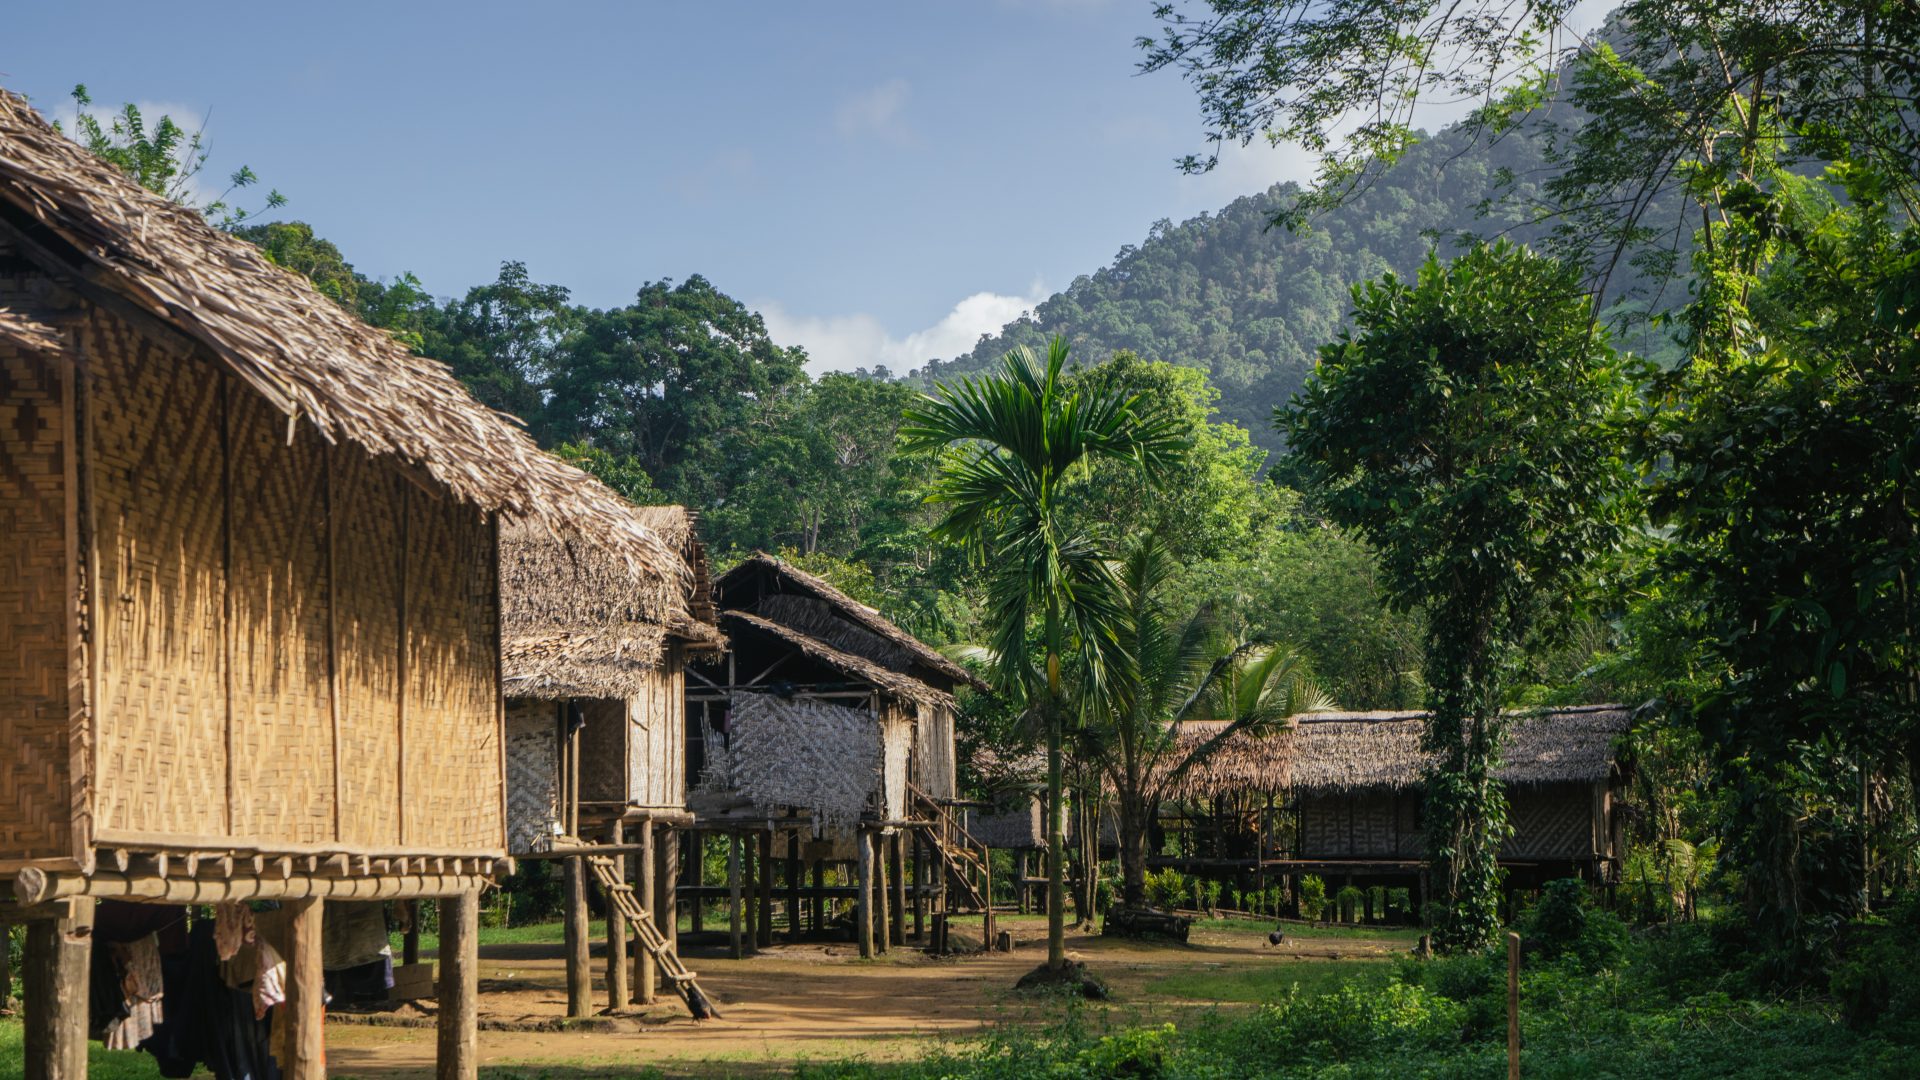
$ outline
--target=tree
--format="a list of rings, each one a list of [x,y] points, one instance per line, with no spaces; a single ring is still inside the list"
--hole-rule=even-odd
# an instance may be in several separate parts
[[[1448,265],[1431,258],[1411,284],[1389,276],[1354,290],[1356,328],[1323,349],[1316,375],[1280,420],[1319,484],[1331,518],[1364,534],[1380,555],[1387,595],[1396,606],[1428,614],[1424,668],[1430,701],[1423,745],[1435,757],[1426,777],[1428,852],[1443,879],[1436,942],[1450,948],[1477,948],[1497,926],[1498,848],[1506,833],[1504,798],[1496,779],[1505,693],[1529,643],[1567,609],[1592,559],[1620,544],[1634,478],[1626,460],[1625,421],[1633,397],[1620,360],[1593,326],[1590,300],[1579,290],[1576,270],[1506,244],[1477,249]]]
[[[1123,904],[1144,905],[1147,840],[1157,807],[1171,787],[1233,736],[1263,734],[1300,712],[1325,711],[1333,706],[1309,678],[1302,657],[1293,649],[1232,639],[1212,606],[1203,604],[1182,618],[1164,595],[1178,568],[1170,551],[1152,533],[1136,536],[1118,572],[1126,603],[1119,633],[1126,652],[1125,664],[1111,675],[1108,700],[1096,703],[1094,733],[1101,750],[1098,763],[1117,801]],[[1176,736],[1178,723],[1188,720],[1226,720],[1225,726],[1202,744],[1183,744]]]
[[[136,104],[126,103],[103,124],[89,111],[94,103],[84,83],[76,85],[70,93],[76,109],[74,137],[95,154],[121,170],[142,187],[165,198],[197,210],[221,229],[232,230],[261,211],[247,211],[228,202],[237,191],[258,184],[258,176],[244,164],[229,176],[226,190],[201,202],[194,186],[210,155],[202,130],[187,131],[166,114],[150,127]],[[262,210],[282,207],[287,199],[276,190],[268,191]]]
[[[1047,968],[1064,969],[1064,840],[1062,834],[1062,745],[1067,723],[1066,668],[1075,667],[1079,682],[1095,695],[1105,690],[1109,672],[1125,659],[1118,633],[1124,602],[1101,537],[1070,527],[1061,507],[1061,491],[1071,476],[1099,460],[1131,461],[1144,470],[1161,470],[1176,461],[1184,446],[1166,423],[1141,416],[1134,396],[1073,394],[1063,383],[1067,344],[1056,338],[1042,363],[1024,348],[1007,355],[1001,373],[939,386],[908,413],[901,435],[909,450],[950,448],[931,499],[946,510],[933,535],[971,549],[986,575],[988,625],[996,680],[1004,691],[1020,695],[1045,730],[1048,762],[1049,938]]]
[[[570,304],[566,287],[534,283],[524,263],[505,261],[494,283],[470,288],[463,298],[446,304],[425,328],[419,351],[445,362],[484,405],[521,417],[546,444],[583,440],[583,434],[548,421],[545,390],[562,367],[561,345],[584,317],[584,311]],[[621,447],[607,447],[617,454]]]

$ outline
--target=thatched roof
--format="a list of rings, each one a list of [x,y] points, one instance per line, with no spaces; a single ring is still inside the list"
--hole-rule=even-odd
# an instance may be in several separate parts
[[[59,331],[23,312],[0,308],[0,344],[9,344],[35,351],[54,350],[60,348],[62,343]]]
[[[694,532],[694,517],[681,506],[632,508],[631,513],[682,559],[680,572],[669,575],[633,567],[605,549],[556,539],[536,526],[518,524],[502,529],[501,556],[503,679],[508,696],[554,699],[627,697],[640,691],[660,662],[665,639],[672,637],[704,651],[724,645],[714,621],[703,550]]]
[[[743,633],[760,633],[846,675],[852,680],[866,683],[895,698],[910,703],[949,707],[954,705],[952,696],[909,676],[897,673],[862,657],[848,653],[786,626],[742,611],[723,611],[720,615],[721,627],[731,636]]]
[[[68,272],[87,296],[153,317],[208,349],[245,383],[291,417],[305,418],[329,441],[348,440],[465,502],[611,548],[655,574],[677,574],[679,561],[605,486],[538,448],[514,420],[478,404],[444,364],[419,357],[318,292],[303,276],[272,264],[254,245],[210,227],[201,214],[149,192],[54,129],[20,98],[0,90],[0,222],[17,229],[24,254]]]
[[[878,611],[854,599],[822,579],[766,553],[756,553],[717,579],[714,587],[723,596],[734,585],[759,572],[769,572],[785,586],[781,592],[761,596],[752,613],[770,621],[781,623],[841,652],[859,656],[904,675],[916,664],[981,691],[988,688],[984,681],[882,616]]]
[[[1228,790],[1312,795],[1417,787],[1427,758],[1419,747],[1425,715],[1420,711],[1303,714],[1290,719],[1285,730],[1263,733],[1238,733],[1173,786],[1171,798],[1198,798]],[[1510,785],[1605,781],[1615,763],[1614,739],[1628,728],[1632,711],[1616,704],[1515,712],[1508,731],[1499,778]],[[1221,721],[1182,724],[1178,737],[1184,747],[1196,746],[1221,729]]]

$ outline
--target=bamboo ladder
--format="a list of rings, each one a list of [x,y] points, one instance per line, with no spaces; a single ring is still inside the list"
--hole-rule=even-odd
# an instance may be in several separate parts
[[[623,881],[619,866],[612,857],[602,854],[583,854],[584,860],[608,896],[610,904],[626,922],[634,928],[641,945],[651,953],[663,977],[684,1000],[696,1020],[718,1018],[719,1014],[697,983],[695,974],[686,968],[646,910],[640,906],[631,885]]]
[[[932,822],[934,827],[928,830],[929,845],[939,858],[965,909],[954,913],[984,912],[988,905],[980,884],[986,879],[988,850],[966,832],[947,809],[915,785],[908,785],[916,809]]]

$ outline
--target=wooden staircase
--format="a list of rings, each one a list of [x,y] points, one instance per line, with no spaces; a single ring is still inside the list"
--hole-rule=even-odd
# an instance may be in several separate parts
[[[990,881],[990,873],[987,865],[988,849],[968,834],[948,808],[914,785],[909,785],[914,812],[933,824],[928,833],[931,848],[945,869],[949,892],[947,909],[950,914],[981,913],[987,911],[988,903],[985,893]]]
[[[651,953],[664,981],[684,1000],[693,1018],[699,1020],[718,1018],[719,1014],[697,983],[695,974],[686,968],[646,910],[641,907],[631,885],[622,880],[619,864],[608,855],[592,853],[590,845],[581,845],[580,850],[584,861],[606,894],[610,905],[635,931],[641,946]]]

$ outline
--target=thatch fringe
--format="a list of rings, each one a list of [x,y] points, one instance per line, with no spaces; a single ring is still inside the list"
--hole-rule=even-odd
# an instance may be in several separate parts
[[[343,438],[398,463],[463,501],[522,520],[539,522],[549,532],[607,546],[659,577],[679,575],[679,560],[603,484],[539,449],[515,421],[477,403],[444,364],[413,355],[386,333],[364,324],[297,274],[272,264],[255,246],[210,227],[199,213],[149,192],[51,127],[23,99],[0,90],[0,217],[11,217],[38,242],[72,265],[85,284],[111,293],[203,344],[245,383],[290,417],[305,417],[329,443]]]
[[[681,506],[631,508],[632,515],[688,564],[671,576],[635,568],[604,549],[557,539],[530,524],[516,524],[501,530],[502,642],[504,679],[509,696],[553,699],[627,697],[642,691],[660,663],[666,638],[675,637],[703,651],[722,643],[716,624],[696,618],[695,611],[712,612],[710,587],[704,576],[705,557],[695,533],[693,516]]]
[[[757,552],[716,580],[715,589],[724,594],[729,585],[750,574],[764,570],[828,606],[831,610],[796,602],[796,597],[776,594],[764,597],[756,614],[771,621],[783,623],[843,653],[854,654],[905,676],[911,664],[918,664],[980,691],[988,689],[986,682],[900,628],[871,607],[865,606],[824,580],[771,555]]]
[[[1289,719],[1286,731],[1235,734],[1206,762],[1193,768],[1168,796],[1191,800],[1227,792],[1335,794],[1416,788],[1429,757],[1420,748],[1425,713],[1407,711],[1303,714]],[[1566,782],[1598,783],[1607,780],[1616,762],[1616,738],[1630,727],[1631,711],[1620,705],[1595,705],[1515,712],[1509,727],[1498,777],[1509,785],[1535,785]],[[1220,723],[1189,723],[1178,734],[1182,749],[1217,734]]]
[[[772,637],[808,657],[837,670],[858,681],[869,683],[896,699],[917,704],[951,708],[955,704],[952,696],[909,676],[896,673],[862,657],[841,651],[791,628],[746,612],[724,611],[720,615],[722,628],[731,636],[744,632],[757,632]]]
[[[32,351],[51,351],[59,349],[63,343],[59,331],[23,312],[0,307],[0,345],[10,345]]]

